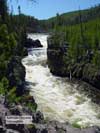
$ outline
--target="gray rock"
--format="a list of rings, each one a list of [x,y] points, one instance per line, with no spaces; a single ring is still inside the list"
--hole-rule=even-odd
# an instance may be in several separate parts
[[[25,45],[26,48],[34,48],[43,47],[41,43],[37,38],[37,40],[33,40],[29,38],[27,38]]]
[[[33,122],[38,123],[43,123],[44,119],[44,118],[43,114],[39,111],[33,114]]]

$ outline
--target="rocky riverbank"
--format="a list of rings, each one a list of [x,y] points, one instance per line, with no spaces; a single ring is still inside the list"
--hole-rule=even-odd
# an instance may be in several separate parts
[[[20,102],[20,104],[9,107],[5,106],[4,103],[4,97],[0,96],[0,109],[1,107],[0,112],[0,132],[3,133],[100,133],[100,128],[98,127],[92,127],[83,129],[79,129],[76,125],[76,127],[72,127],[70,124],[66,123],[62,123],[55,121],[45,121],[45,120],[42,113],[40,111],[34,112],[27,107],[26,108],[25,103],[29,102],[33,104],[34,102],[34,100],[31,96],[30,98],[28,97],[30,100],[28,101],[27,97],[25,101],[25,98],[22,104]],[[29,125],[21,125],[15,124],[17,125],[11,124],[5,124],[5,115],[20,115],[18,116],[25,115],[31,115],[33,119],[33,124]]]
[[[9,90],[8,92],[4,92],[4,94],[1,93],[0,96],[0,133],[6,133],[4,132],[11,133],[11,132],[14,133],[16,132],[25,133],[23,132],[28,133],[28,127],[25,125],[17,125],[9,124],[11,125],[6,124],[5,117],[11,115],[20,115],[18,116],[25,115],[29,115],[29,114],[33,116],[34,114],[34,121],[41,119],[41,114],[40,112],[36,112],[37,104],[35,102],[34,98],[31,96],[30,95],[28,90],[26,89],[25,84],[25,78],[26,72],[25,68],[22,63],[22,57],[18,55],[15,55],[9,60],[6,72],[6,76],[8,80],[4,79],[5,85],[7,88],[9,83]],[[43,46],[41,45],[39,40],[35,40],[37,41],[31,41],[31,44],[35,47],[39,47]],[[25,48],[25,52],[23,56],[27,56],[28,54],[27,48],[26,50]],[[39,118],[37,118],[37,114],[39,114]],[[29,41],[29,39],[27,39],[27,44]],[[11,87],[12,89],[12,90],[10,89]],[[30,46],[30,43],[29,44]],[[2,86],[1,87],[2,89]]]
[[[48,49],[47,53],[48,57],[48,65],[50,69],[51,73],[53,73],[55,75],[63,77],[69,77],[71,80],[71,78],[75,78],[79,80],[82,80],[90,84],[95,87],[99,90],[100,88],[100,70],[94,65],[92,63],[86,62],[75,63],[67,61],[68,45],[68,44],[63,42],[63,44],[61,44],[61,48],[58,44],[56,48],[56,44],[55,44],[53,39],[51,38],[53,37],[49,37],[48,40]],[[84,58],[89,58],[88,56],[89,56],[88,54],[87,56],[87,57]]]

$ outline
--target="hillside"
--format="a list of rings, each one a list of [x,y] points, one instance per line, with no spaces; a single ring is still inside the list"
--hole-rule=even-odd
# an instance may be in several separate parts
[[[54,17],[50,18],[47,20],[40,20],[39,22],[42,28],[43,27],[45,29],[50,29],[54,28],[56,24],[59,24],[60,26],[62,25],[66,26],[64,25],[68,25],[79,24],[80,22],[80,14],[81,16],[81,21],[83,22],[87,22],[87,21],[95,19],[100,17],[100,5],[97,5],[97,6],[89,8],[90,9],[80,10],[74,11],[66,13],[60,15],[58,14]]]

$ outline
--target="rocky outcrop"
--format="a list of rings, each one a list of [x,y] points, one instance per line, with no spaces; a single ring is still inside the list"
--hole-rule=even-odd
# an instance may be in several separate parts
[[[38,39],[36,40],[32,40],[31,38],[27,38],[26,42],[24,46],[27,48],[34,48],[43,47],[41,43]]]
[[[47,41],[48,43],[47,55],[48,59],[48,65],[50,69],[51,72],[55,75],[65,77],[65,76],[69,76],[69,71],[68,73],[67,69],[65,65],[67,65],[65,63],[64,56],[66,55],[68,47],[68,43],[60,44],[62,45],[58,47],[54,44],[54,40],[53,42],[52,38],[49,37]]]
[[[67,61],[67,53],[68,45],[63,43],[63,44],[60,45],[62,46],[57,45],[58,46],[60,47],[55,47],[56,45],[55,45],[53,40],[49,36],[48,41],[48,49],[47,53],[48,59],[48,65],[50,69],[51,72],[55,75],[65,77],[67,76],[68,77],[72,76],[70,77],[76,78],[80,80],[86,81],[86,82],[99,89],[100,89],[100,70],[94,65],[92,63],[84,62],[79,61],[79,63],[72,63],[69,61]]]

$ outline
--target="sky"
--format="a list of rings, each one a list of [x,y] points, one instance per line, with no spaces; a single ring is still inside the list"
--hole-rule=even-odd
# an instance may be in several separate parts
[[[35,0],[37,1],[36,3],[32,2],[29,1],[31,0],[9,0],[9,8],[10,10],[13,5],[13,12],[14,14],[18,14],[18,7],[20,4],[21,8],[21,12],[27,15],[34,16],[35,18],[42,19],[47,19],[54,16],[58,13],[61,14],[63,13],[72,11],[77,10],[78,10],[80,6],[81,9],[85,9],[98,4],[100,3],[100,0]]]

